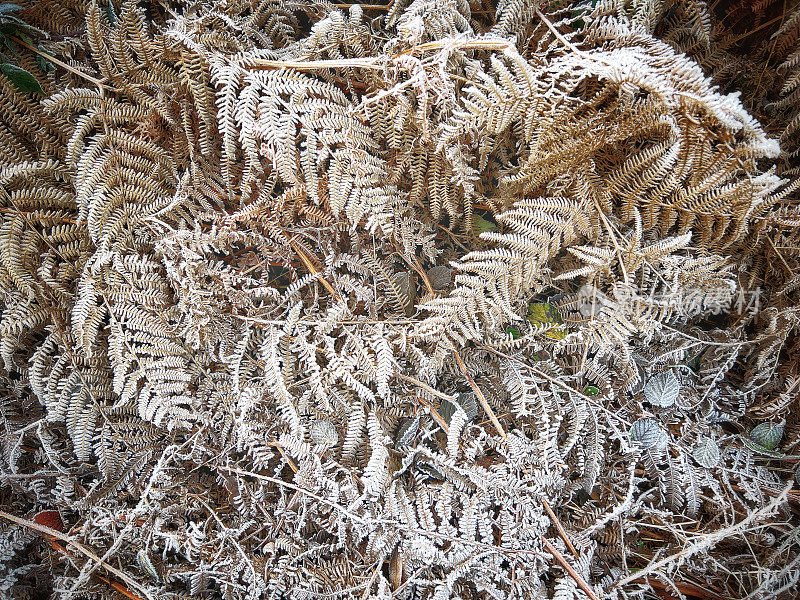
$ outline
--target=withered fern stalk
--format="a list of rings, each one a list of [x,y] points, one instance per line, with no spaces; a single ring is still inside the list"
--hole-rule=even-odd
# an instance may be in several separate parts
[[[800,455],[800,215],[798,211],[798,10],[768,2],[731,5],[690,0],[500,0],[397,0],[386,7],[289,0],[25,0],[3,12],[48,34],[35,40],[4,24],[13,69],[26,69],[44,93],[22,92],[6,66],[0,79],[0,415],[0,509],[17,519],[0,521],[0,596],[14,598],[404,599],[793,598],[800,580],[796,467]],[[31,522],[57,525],[64,539],[42,540]],[[750,18],[753,32],[725,30]]]

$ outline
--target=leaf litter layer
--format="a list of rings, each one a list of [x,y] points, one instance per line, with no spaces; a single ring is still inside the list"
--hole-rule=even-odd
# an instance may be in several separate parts
[[[10,598],[513,598],[794,598],[800,578],[797,397],[800,392],[800,216],[797,205],[800,14],[794,3],[591,0],[573,2],[400,0],[385,6],[320,2],[27,0],[0,5],[0,178],[3,201],[0,210],[0,441],[0,590]]]

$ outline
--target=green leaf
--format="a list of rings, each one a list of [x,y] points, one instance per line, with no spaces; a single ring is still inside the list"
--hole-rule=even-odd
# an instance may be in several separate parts
[[[31,25],[20,19],[12,15],[0,16],[0,32],[10,35],[20,36],[25,35],[22,30],[28,33],[37,35],[43,37],[49,37],[49,34],[43,30]]]
[[[512,327],[508,327],[506,330],[507,334],[511,335],[512,339],[517,340],[520,336],[520,331],[516,328]]]
[[[42,56],[37,54],[35,58],[37,64],[43,72],[47,73],[55,70],[55,65],[46,58]],[[44,53],[47,51],[40,45],[39,50]]]
[[[117,17],[114,8],[113,4],[109,1],[104,10],[107,18],[111,26],[113,27],[116,25]]]
[[[782,440],[784,431],[784,421],[777,423],[768,422],[757,425],[750,433],[750,440],[769,451],[773,451]]]
[[[773,458],[782,458],[786,456],[784,453],[773,451],[756,442],[753,441],[749,438],[744,436],[739,436],[739,438],[745,447],[758,454]]]
[[[472,228],[474,235],[478,236],[482,233],[489,232],[493,232],[497,230],[497,225],[494,223],[483,218],[479,215],[475,214],[477,215],[473,215],[473,224]]]
[[[585,388],[583,393],[587,396],[595,396],[599,395],[600,391],[596,386],[595,386],[590,385]]]
[[[146,550],[142,549],[137,551],[136,560],[138,566],[142,573],[148,576],[152,580],[157,583],[160,582],[158,574]]]
[[[560,340],[566,336],[567,332],[566,328],[558,326],[563,324],[563,320],[558,312],[556,308],[546,302],[544,303],[529,303],[527,319],[532,325],[541,328],[547,328],[543,335],[549,339]]]
[[[5,35],[0,32],[0,38],[5,46],[15,55],[19,54],[16,44],[14,44],[12,40]]]
[[[0,72],[7,77],[18,90],[25,93],[32,93],[45,94],[38,80],[28,71],[10,63],[5,63],[0,66]]]
[[[686,361],[686,365],[695,373],[699,372],[700,364],[700,359],[702,352],[699,352],[691,356],[687,351]]]

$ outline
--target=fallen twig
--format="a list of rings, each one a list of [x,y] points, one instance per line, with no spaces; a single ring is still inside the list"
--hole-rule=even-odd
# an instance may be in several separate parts
[[[315,267],[313,263],[305,253],[300,245],[294,240],[289,240],[290,245],[302,261],[311,274],[315,276],[320,282],[337,301],[341,301],[342,299],[340,295],[333,287],[319,272]]]
[[[507,439],[507,435],[499,421],[491,408],[482,392],[468,372],[466,366],[457,350],[453,346],[453,352],[460,369],[478,398],[484,410],[498,432],[504,439]]]
[[[551,520],[557,529],[559,536],[565,543],[575,557],[575,558],[579,558],[579,554],[569,539],[559,519],[552,510],[547,501],[543,497],[542,503]]]
[[[444,400],[452,401],[456,400],[454,396],[443,393],[428,385],[416,379],[396,372],[393,376],[413,384],[425,390],[431,394]]]
[[[775,499],[763,508],[754,512],[740,522],[714,532],[703,535],[699,541],[678,552],[658,561],[651,563],[643,569],[617,582],[613,587],[620,587],[647,576],[678,560],[684,560],[698,552],[707,550],[723,539],[739,533],[752,523],[770,514],[779,506],[788,500],[788,492],[793,488],[793,483],[789,483]]]
[[[102,560],[97,554],[87,547],[74,540],[70,537],[56,530],[0,510],[0,516],[10,521],[56,539],[61,540],[91,560],[96,562],[107,571],[114,575],[122,581],[130,588],[135,589],[144,595],[148,600],[155,600],[150,593],[130,576]],[[129,597],[135,600],[141,600],[141,598],[129,595]]]
[[[95,78],[48,54],[40,50],[34,46],[16,37],[12,37],[13,42],[22,46],[58,66],[94,84],[103,89],[117,93],[121,91],[120,89],[110,86]]]
[[[583,579],[566,560],[556,548],[542,535],[541,539],[545,547],[576,583],[581,590],[592,600],[600,600],[594,592]]]

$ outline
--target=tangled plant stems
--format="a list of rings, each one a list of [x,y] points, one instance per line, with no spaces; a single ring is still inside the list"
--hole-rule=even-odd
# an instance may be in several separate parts
[[[12,598],[433,599],[775,599],[796,597],[800,570],[798,498],[800,347],[800,215],[797,202],[800,10],[793,1],[599,0],[568,1],[398,0],[386,6],[267,0],[24,0],[0,5],[0,184],[0,416],[0,596]]]

